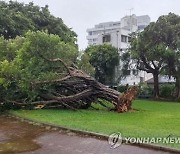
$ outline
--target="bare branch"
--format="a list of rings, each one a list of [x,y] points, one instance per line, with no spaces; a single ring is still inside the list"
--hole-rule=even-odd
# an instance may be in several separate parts
[[[65,68],[66,68],[69,75],[71,75],[71,72],[66,64],[63,60],[59,58],[53,59],[49,59],[45,57],[44,56],[44,55],[38,52],[37,52],[40,57],[50,62],[58,62],[62,63]]]

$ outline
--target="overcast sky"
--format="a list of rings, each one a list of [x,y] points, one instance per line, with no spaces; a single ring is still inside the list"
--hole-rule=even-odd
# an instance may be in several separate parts
[[[86,30],[87,28],[91,28],[96,24],[101,23],[99,22],[117,21],[125,15],[129,15],[130,13],[129,9],[133,8],[132,14],[141,15],[148,15],[151,17],[151,21],[155,21],[160,15],[164,15],[169,13],[170,12],[176,13],[176,14],[180,15],[180,0],[124,0],[70,0],[16,0],[20,2],[28,3],[32,1],[36,4],[40,6],[45,6],[46,4],[49,5],[49,8],[52,14],[59,17],[63,19],[64,23],[69,27],[73,28],[73,29],[78,35],[78,41],[79,47],[80,49],[84,49],[87,45],[86,34],[87,36]]]

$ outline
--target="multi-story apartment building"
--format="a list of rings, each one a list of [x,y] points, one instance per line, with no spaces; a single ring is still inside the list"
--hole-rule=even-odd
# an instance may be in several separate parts
[[[87,29],[88,37],[87,35],[88,45],[96,45],[106,43],[112,44],[114,47],[118,48],[120,56],[124,51],[125,53],[128,47],[129,47],[130,35],[132,32],[136,32],[141,31],[150,23],[150,17],[147,15],[140,16],[132,15],[131,16],[127,16],[123,17],[120,21],[114,22],[109,22],[101,23],[97,25],[94,26],[94,28]],[[138,71],[133,68],[129,68],[129,73],[127,77],[125,79],[121,80],[120,84],[131,84],[129,85],[137,84],[141,81],[143,81],[147,80],[153,76],[143,71],[136,72]],[[120,62],[120,66],[116,68],[116,76],[118,79],[118,74],[122,74],[121,73],[122,62]]]

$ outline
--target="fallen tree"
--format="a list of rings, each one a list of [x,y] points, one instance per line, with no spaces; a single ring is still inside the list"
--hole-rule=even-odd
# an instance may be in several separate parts
[[[50,108],[68,108],[74,110],[81,109],[85,109],[91,106],[93,102],[97,101],[99,99],[103,99],[108,101],[112,103],[114,107],[110,110],[114,110],[118,112],[127,112],[132,109],[131,108],[131,104],[137,93],[137,89],[136,87],[132,87],[127,90],[124,94],[119,93],[119,92],[104,85],[96,81],[95,79],[78,69],[73,67],[67,67],[65,63],[60,59],[52,59],[54,60],[45,59],[52,62],[56,62],[58,61],[60,62],[66,67],[67,71],[67,75],[62,78],[54,80],[48,80],[31,82],[32,88],[34,88],[37,86],[46,85],[44,84],[49,84],[54,87],[54,91],[52,93],[45,91],[39,94],[40,100],[33,102],[26,104],[28,103],[22,103],[14,101],[6,100],[7,101],[15,106],[22,107],[31,106],[35,109]],[[98,104],[105,106],[102,102]]]
[[[102,100],[107,100],[112,104],[113,108],[109,110],[114,110],[118,112],[126,112],[131,110],[131,104],[137,92],[136,87],[129,88],[126,93],[122,94],[117,91],[106,86],[100,83],[93,78],[77,68],[73,63],[76,63],[78,52],[76,46],[62,42],[58,36],[54,35],[50,35],[44,32],[29,32],[22,38],[17,38],[13,40],[6,42],[10,45],[14,45],[13,49],[9,55],[9,49],[5,50],[5,55],[0,62],[0,106],[5,105],[12,107],[21,108],[39,109],[44,108],[66,108],[74,110],[81,109],[85,109],[93,105],[92,103],[96,102],[105,107],[106,107]]]

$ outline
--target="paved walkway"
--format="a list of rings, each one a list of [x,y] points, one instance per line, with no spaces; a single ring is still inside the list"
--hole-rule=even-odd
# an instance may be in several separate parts
[[[0,154],[11,154],[15,153],[32,154],[164,154],[165,152],[156,151],[128,145],[122,145],[115,149],[111,149],[107,141],[99,140],[94,138],[78,136],[73,133],[67,133],[65,134],[61,132],[57,131],[49,131],[42,128],[38,126],[33,126],[26,123],[17,121],[13,119],[0,116]]]

